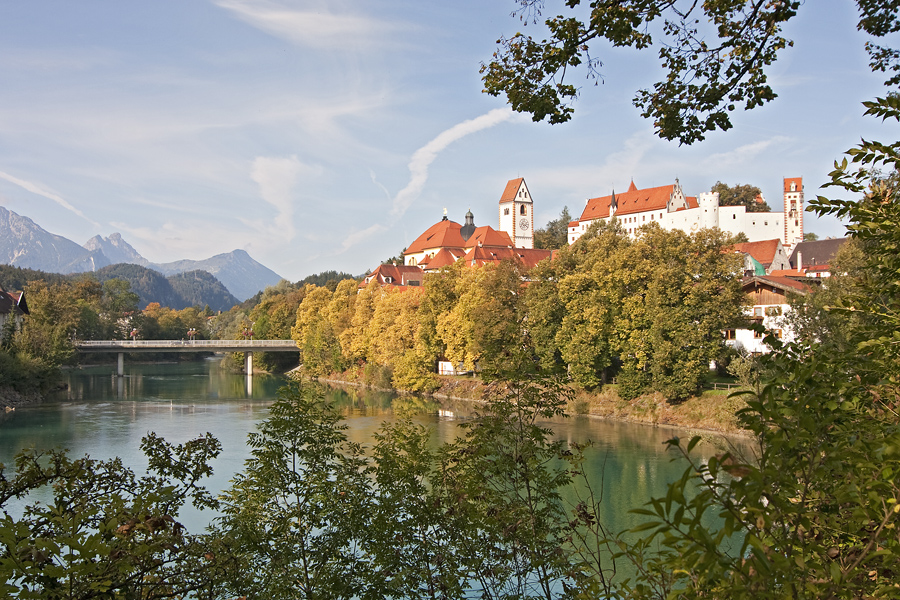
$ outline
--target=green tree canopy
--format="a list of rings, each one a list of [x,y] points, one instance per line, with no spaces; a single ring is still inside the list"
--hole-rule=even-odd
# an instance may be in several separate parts
[[[567,245],[568,224],[573,220],[567,206],[564,206],[558,218],[548,222],[544,228],[534,230],[534,247],[542,249],[558,249]]]
[[[761,190],[755,186],[744,184],[740,184],[733,186],[729,186],[721,182],[717,182],[710,190],[719,194],[719,206],[744,206],[748,212],[771,212],[771,209],[765,201],[757,201],[762,199]]]
[[[536,23],[542,18],[548,32],[542,41],[521,33],[499,39],[499,48],[481,69],[486,93],[505,96],[514,110],[531,114],[535,121],[564,122],[570,119],[574,110],[571,105],[580,90],[571,77],[582,66],[589,78],[600,79],[603,56],[597,55],[600,44],[657,50],[663,71],[661,79],[648,88],[636,91],[633,101],[644,117],[652,120],[657,134],[662,138],[688,144],[704,139],[706,132],[731,129],[730,113],[740,108],[751,110],[772,100],[777,96],[768,79],[768,68],[792,42],[783,36],[783,28],[801,10],[814,10],[813,5],[795,0],[711,0],[700,3],[690,0],[607,0],[554,2],[554,16],[543,18],[546,0],[517,0],[517,13],[523,20]],[[860,16],[857,28],[878,39],[898,30],[895,2],[857,0]],[[867,47],[874,68],[896,74],[900,68],[897,52],[870,42]]]

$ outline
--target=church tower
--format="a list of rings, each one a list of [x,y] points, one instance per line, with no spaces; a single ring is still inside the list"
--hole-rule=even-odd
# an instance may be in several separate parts
[[[534,226],[533,203],[530,194],[523,178],[517,178],[508,182],[499,203],[499,230],[507,233],[512,241],[515,247],[526,248],[533,248],[533,234]]]
[[[795,178],[784,178],[784,238],[782,241],[785,246],[792,247],[798,243],[803,241],[804,235],[803,219],[804,207],[804,195],[803,190],[802,177]]]

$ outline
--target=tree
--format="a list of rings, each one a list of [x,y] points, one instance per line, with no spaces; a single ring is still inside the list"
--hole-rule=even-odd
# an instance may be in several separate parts
[[[530,113],[535,121],[566,122],[573,114],[572,102],[580,91],[568,77],[580,66],[586,67],[588,78],[600,79],[602,62],[593,49],[603,41],[616,47],[657,48],[664,74],[650,89],[637,90],[633,102],[645,118],[652,119],[657,136],[687,144],[704,139],[706,132],[731,129],[730,113],[741,107],[748,111],[774,99],[777,95],[768,82],[767,69],[777,59],[779,51],[793,43],[782,36],[782,29],[803,5],[797,0],[770,2],[766,0],[715,0],[699,3],[688,0],[594,0],[585,8],[580,0],[564,2],[571,14],[544,18],[549,37],[540,41],[521,33],[498,40],[499,48],[481,69],[486,93],[505,96],[514,111]],[[875,37],[883,37],[898,30],[895,3],[857,0],[860,16],[857,28]],[[895,73],[900,69],[898,52],[868,43],[873,69]],[[517,14],[525,21],[537,22],[542,16],[545,0],[517,0]]]
[[[360,598],[373,585],[360,543],[367,533],[374,508],[370,502],[370,482],[360,446],[348,441],[338,413],[326,402],[319,386],[305,385],[282,390],[258,432],[250,435],[251,458],[247,460],[244,472],[236,476],[232,488],[223,495],[223,516],[217,523],[220,535],[239,551],[240,566],[227,575],[234,596],[272,598]]]
[[[719,194],[719,206],[744,206],[748,212],[771,212],[771,208],[762,198],[761,191],[758,187],[744,184],[742,185],[729,186],[721,182],[717,182],[710,190]]]
[[[189,533],[177,520],[180,509],[189,502],[197,508],[215,508],[218,502],[198,483],[213,472],[208,462],[217,456],[222,446],[210,434],[175,446],[151,433],[140,444],[149,461],[146,475],[138,477],[118,459],[99,461],[86,457],[72,460],[62,451],[39,452],[27,449],[16,456],[15,472],[11,474],[0,464],[0,559],[0,594],[13,598],[54,598],[71,600],[97,598],[181,598],[193,593],[215,598],[229,559],[215,539]],[[5,509],[11,499],[50,498],[31,503],[18,518]]]
[[[758,390],[748,392],[748,407],[740,413],[746,428],[756,434],[759,456],[745,457],[727,453],[704,464],[690,458],[694,440],[681,449],[691,462],[680,481],[671,484],[665,498],[654,498],[642,512],[649,520],[641,529],[651,533],[633,545],[622,543],[642,574],[628,588],[626,597],[705,597],[725,595],[731,598],[897,598],[900,573],[900,479],[900,352],[897,341],[900,313],[900,199],[897,188],[880,176],[881,166],[893,171],[900,165],[900,143],[864,141],[835,166],[828,185],[858,197],[853,200],[817,198],[810,202],[811,211],[849,219],[848,231],[863,251],[844,257],[847,281],[834,280],[832,305],[820,304],[826,325],[787,347],[770,338],[776,351],[762,360],[766,376]],[[865,30],[884,33],[900,29],[896,3],[859,3],[870,16]],[[865,103],[868,115],[900,121],[900,100],[893,94]],[[873,55],[873,67],[897,71],[898,52],[879,48]],[[701,517],[712,512],[719,517],[719,525],[711,527]],[[845,317],[835,329],[834,317]],[[900,83],[896,74],[888,83]],[[670,445],[682,448],[676,438]]]
[[[809,232],[804,234],[803,242],[804,241],[815,241],[819,239],[819,237],[816,233],[812,232]]]
[[[534,231],[534,247],[542,249],[558,249],[568,245],[568,224],[572,221],[572,217],[565,205],[558,218],[553,220],[549,221],[545,227]]]

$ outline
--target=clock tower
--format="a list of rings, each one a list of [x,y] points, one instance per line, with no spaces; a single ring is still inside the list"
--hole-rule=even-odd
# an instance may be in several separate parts
[[[512,241],[515,247],[526,248],[533,248],[533,232],[534,228],[533,203],[530,193],[523,178],[517,178],[508,182],[499,203],[499,230],[507,233]]]

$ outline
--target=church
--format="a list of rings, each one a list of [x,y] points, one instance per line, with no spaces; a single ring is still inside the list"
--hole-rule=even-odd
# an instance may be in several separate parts
[[[803,190],[802,177],[783,179],[784,195],[782,212],[748,212],[744,206],[720,206],[717,192],[704,192],[695,197],[685,195],[678,180],[671,185],[638,190],[633,181],[626,192],[587,200],[582,216],[568,225],[568,243],[574,243],[595,222],[616,218],[629,234],[634,234],[639,227],[655,221],[664,229],[678,229],[690,234],[700,229],[716,227],[729,234],[745,233],[749,242],[778,239],[788,251],[803,240]]]
[[[443,219],[430,227],[415,240],[403,253],[404,265],[420,267],[425,272],[438,270],[462,259],[467,266],[480,266],[508,259],[518,260],[530,269],[542,260],[551,256],[552,252],[547,250],[534,249],[534,219],[533,200],[523,177],[507,182],[499,202],[498,211],[498,229],[488,226],[476,226],[471,210],[466,213],[464,226],[449,220],[445,212]]]

